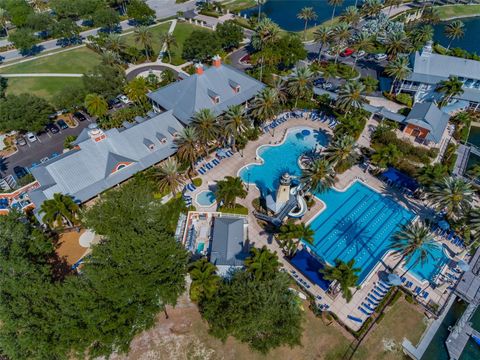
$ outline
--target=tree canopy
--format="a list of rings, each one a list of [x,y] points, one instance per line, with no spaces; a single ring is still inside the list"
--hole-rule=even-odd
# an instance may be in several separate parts
[[[0,130],[5,131],[17,130],[22,131],[40,131],[49,121],[48,117],[53,111],[53,109],[46,100],[30,94],[21,94],[19,95],[8,95],[4,98],[0,100]]]

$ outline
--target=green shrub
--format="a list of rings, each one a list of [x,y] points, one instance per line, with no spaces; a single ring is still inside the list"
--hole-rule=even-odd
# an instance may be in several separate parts
[[[381,322],[385,316],[385,313],[382,313],[377,317],[376,322],[377,324]]]
[[[400,103],[409,107],[409,108],[412,107],[413,101],[413,99],[411,95],[404,93],[398,93],[400,94],[396,95],[396,100]]]
[[[196,187],[200,187],[202,185],[203,181],[201,178],[194,178],[192,181],[193,185]]]
[[[390,306],[394,305],[402,295],[403,293],[401,291],[397,291],[393,297],[390,303]]]
[[[219,212],[226,213],[244,215],[248,215],[248,209],[242,205],[236,204],[236,206],[232,208],[220,207],[217,209]]]
[[[412,304],[416,303],[416,302],[414,298],[411,294],[407,294],[405,295],[405,299],[408,303]]]
[[[457,156],[456,151],[457,147],[455,144],[450,142],[447,147],[442,160],[442,164],[447,168],[450,173],[452,172],[456,162]]]

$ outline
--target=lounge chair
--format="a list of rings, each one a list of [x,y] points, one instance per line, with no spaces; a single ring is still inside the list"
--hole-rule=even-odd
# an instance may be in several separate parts
[[[390,289],[392,285],[386,283],[381,280],[379,280],[379,284],[384,287],[384,288],[388,290]]]
[[[368,297],[364,300],[368,301],[368,303],[370,303],[375,309],[378,305],[379,304],[373,301],[373,300]]]
[[[202,175],[204,175],[206,172],[206,170],[202,167],[198,169],[198,172]]]
[[[205,165],[208,170],[214,169],[213,168],[214,166],[210,163],[208,163]]]
[[[229,149],[226,153],[227,157],[231,157],[233,154],[234,153],[230,150]]]
[[[419,295],[421,291],[421,288],[418,286],[417,286],[414,291],[415,294]]]
[[[369,310],[374,311],[375,308],[370,306],[368,303],[362,303],[362,304],[365,308]]]
[[[372,292],[380,298],[383,299],[383,298],[385,295],[386,294],[382,294],[377,291],[375,290],[377,289],[372,289]]]
[[[413,284],[413,282],[409,281],[407,281],[405,285],[406,288],[410,288]]]
[[[370,293],[367,295],[374,300],[374,301],[379,302],[382,300],[377,298],[372,294]]]
[[[363,308],[359,306],[358,309],[364,314],[368,316],[370,316],[374,313],[373,312],[369,312],[364,309]]]
[[[351,315],[347,315],[347,318],[351,320],[359,323],[363,323],[363,320],[357,317]]]
[[[423,290],[421,295],[423,299],[427,299],[429,295],[429,293],[425,291],[424,292]]]
[[[217,159],[213,159],[212,162],[215,166],[219,164],[221,162]]]

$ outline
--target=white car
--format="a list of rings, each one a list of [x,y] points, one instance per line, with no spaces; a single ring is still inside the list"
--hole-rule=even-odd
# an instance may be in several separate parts
[[[131,102],[128,98],[128,97],[124,95],[120,95],[116,98],[118,99],[125,104],[130,104]]]
[[[365,56],[366,52],[365,54],[365,51],[361,50],[360,51],[353,53],[352,56],[353,58],[357,58],[357,59],[362,57]]]
[[[25,136],[29,142],[33,143],[33,142],[37,141],[37,139],[36,135],[31,132],[28,132]]]
[[[383,53],[378,53],[380,54],[377,54],[374,56],[375,60],[380,61],[385,60],[387,57],[387,55]]]

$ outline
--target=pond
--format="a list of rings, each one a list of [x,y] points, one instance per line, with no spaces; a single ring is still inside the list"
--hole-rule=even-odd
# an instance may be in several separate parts
[[[470,52],[475,52],[480,55],[480,43],[478,40],[478,35],[480,32],[480,17],[473,17],[471,18],[460,19],[465,25],[465,34],[463,38],[452,41],[451,47],[458,47],[466,50]],[[434,26],[434,40],[444,46],[447,47],[450,41],[444,34],[445,25],[450,22],[442,22]]]
[[[332,15],[333,7],[329,5],[327,0],[268,0],[262,7],[262,13],[265,14],[281,27],[288,31],[300,31],[304,29],[304,21],[297,18],[297,15],[303,7],[313,7],[318,17],[315,21],[309,21],[309,27],[312,27],[330,19]],[[335,14],[338,15],[347,7],[355,4],[355,0],[345,0],[342,6],[337,6]],[[258,7],[257,7],[242,11],[242,14],[247,14],[249,17],[258,14]]]

